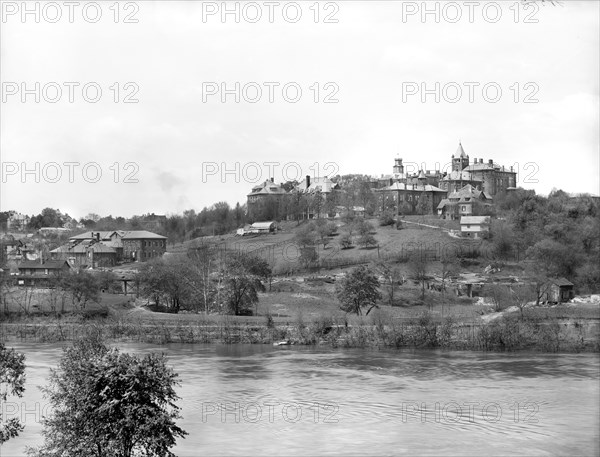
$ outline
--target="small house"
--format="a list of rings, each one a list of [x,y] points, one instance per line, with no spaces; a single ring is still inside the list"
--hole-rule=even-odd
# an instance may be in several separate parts
[[[468,237],[476,239],[481,238],[484,233],[489,233],[490,225],[490,216],[462,216],[460,220],[460,224],[461,234],[464,237]]]
[[[574,284],[565,278],[559,278],[555,279],[552,279],[548,281],[544,296],[542,300],[548,302],[559,303],[566,302],[570,300],[574,297]]]

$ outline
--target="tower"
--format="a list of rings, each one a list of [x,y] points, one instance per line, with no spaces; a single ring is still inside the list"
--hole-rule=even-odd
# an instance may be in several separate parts
[[[469,166],[469,156],[465,152],[462,145],[460,141],[456,153],[452,157],[452,171],[461,171],[465,169],[465,168]]]
[[[397,157],[396,159],[395,157],[395,163],[393,169],[393,173],[396,174],[403,174],[404,172],[404,167],[402,163],[402,158]]]

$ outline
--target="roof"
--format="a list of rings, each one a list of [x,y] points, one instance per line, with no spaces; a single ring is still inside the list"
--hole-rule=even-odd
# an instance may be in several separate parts
[[[278,195],[285,194],[288,192],[280,185],[268,180],[263,183],[259,185],[254,187],[249,195],[249,196],[258,195]]]
[[[446,205],[450,205],[452,203],[447,199],[442,199],[439,204],[438,203],[437,209],[443,209]]]
[[[482,182],[482,180],[472,176],[469,170],[469,167],[467,167],[462,171],[453,171],[449,173],[441,179],[444,181],[467,181]]]
[[[480,224],[489,224],[490,222],[490,217],[488,216],[462,216],[460,220],[460,224],[462,225],[467,224],[471,224],[475,225]]]
[[[74,246],[67,245],[63,245],[49,252],[56,254],[64,253],[69,254],[74,254],[78,253],[85,254],[87,245],[86,245],[82,243]]]
[[[143,230],[137,231],[127,231],[122,237],[122,239],[167,239],[167,237]]]
[[[461,202],[467,202],[471,199],[478,199],[482,196],[486,199],[492,200],[492,197],[488,194],[475,188],[472,185],[468,184],[462,188],[449,194],[448,199],[454,200],[458,200]]]
[[[21,262],[18,266],[19,269],[62,269],[65,265],[70,268],[69,264],[64,260],[50,260],[42,263],[38,261],[25,261]]]
[[[123,231],[118,231],[112,230],[114,231],[93,231],[85,232],[71,237],[68,239],[75,240],[84,240],[96,238],[96,234],[100,234],[100,239],[105,240],[109,239],[115,233],[122,235]]]
[[[469,157],[466,155],[461,143],[459,141],[459,145],[455,154],[455,156],[461,156],[459,157],[464,158]]]
[[[446,193],[447,191],[441,189],[435,186],[427,184],[428,185],[416,184],[414,185],[414,189],[412,184],[408,184],[396,182],[391,185],[382,189],[376,189],[379,191],[404,191],[402,190],[412,191],[439,192]]]
[[[105,245],[101,243],[99,243],[90,247],[89,249],[95,253],[108,253],[115,254],[116,256],[116,252],[115,248]]]
[[[251,225],[251,228],[254,229],[269,229],[276,223],[273,221],[269,221],[265,222],[256,222]]]
[[[304,180],[297,185],[296,190],[303,193],[310,193],[319,191],[323,193],[330,193],[336,188],[337,184],[332,181],[327,177],[318,177],[310,179],[310,184],[307,189],[306,180]]]
[[[563,277],[559,278],[550,280],[551,283],[556,285],[560,287],[565,286],[574,286],[574,284]]]

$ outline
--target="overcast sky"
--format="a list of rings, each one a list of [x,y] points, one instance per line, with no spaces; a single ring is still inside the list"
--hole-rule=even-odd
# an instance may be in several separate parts
[[[39,6],[39,24],[34,13],[22,16],[21,2],[2,2],[1,49],[2,108],[0,125],[2,172],[1,209],[37,214],[45,207],[57,208],[79,218],[93,211],[101,215],[168,214],[204,207],[221,200],[244,203],[251,186],[272,176],[277,182],[309,175],[391,173],[395,156],[414,168],[446,168],[460,141],[469,156],[518,168],[518,184],[546,195],[553,188],[599,194],[599,2],[570,2],[525,9],[516,2],[477,2],[427,2],[433,13],[422,17],[422,2],[358,1],[278,3],[227,2],[228,9],[239,8],[239,24],[234,14],[221,17],[222,2],[121,2],[117,12],[108,1],[97,6],[82,2],[70,12],[68,5],[27,2],[32,10]],[[230,91],[222,101],[222,83]]]

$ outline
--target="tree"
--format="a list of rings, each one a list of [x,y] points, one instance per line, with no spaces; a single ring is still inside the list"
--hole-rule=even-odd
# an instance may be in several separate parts
[[[13,349],[7,349],[0,340],[0,406],[5,403],[9,395],[14,395],[18,397],[22,397],[24,391],[25,377],[25,356],[17,352]],[[17,436],[25,427],[20,423],[19,418],[13,418],[6,420],[3,416],[4,408],[0,407],[0,445],[8,440]]]
[[[378,278],[370,268],[364,265],[354,268],[336,287],[336,293],[339,300],[342,304],[341,309],[347,312],[352,312],[361,315],[363,306],[368,308],[366,315],[375,307],[377,307],[377,301],[382,298],[379,288],[380,284]]]
[[[192,288],[190,287],[191,265],[187,258],[183,256],[155,259],[143,265],[138,275],[139,280],[142,287],[142,295],[152,298],[158,307],[163,300],[169,312],[178,313],[182,306],[186,306],[192,299]]]
[[[339,242],[342,249],[348,249],[353,246],[352,245],[353,243],[352,239],[352,235],[349,233],[344,233],[340,238]]]
[[[420,249],[416,249],[411,255],[408,262],[408,266],[413,278],[417,281],[420,282],[422,287],[421,300],[424,301],[425,293],[425,285],[428,275],[429,263],[425,252]]]
[[[433,209],[431,200],[427,194],[424,191],[419,197],[418,202],[415,208],[415,212],[420,215],[432,214]]]
[[[358,243],[364,246],[364,248],[368,248],[373,247],[377,245],[377,241],[372,235],[367,233],[368,234],[361,235],[358,240]]]
[[[441,267],[442,290],[443,295],[445,295],[446,289],[446,285],[451,279],[451,277],[457,274],[459,270],[459,263],[458,258],[456,254],[453,250],[446,250],[445,248],[441,255],[440,261]]]
[[[401,284],[402,279],[401,278],[400,270],[392,264],[388,262],[383,261],[379,261],[375,266],[376,270],[384,279],[385,284],[387,288],[388,302],[390,306],[394,306],[394,290],[397,284]]]
[[[267,262],[263,259],[246,254],[240,253],[229,256],[226,260],[222,274],[224,278],[225,293],[224,296],[224,311],[229,314],[238,315],[243,315],[248,313],[253,305],[258,305],[258,293],[266,290],[262,280],[268,279],[271,275],[271,270]]]
[[[188,434],[174,423],[181,416],[175,402],[179,399],[173,387],[178,385],[176,372],[166,366],[164,355],[150,354],[143,356],[122,353],[117,349],[110,349],[94,336],[75,342],[72,347],[65,349],[57,369],[51,370],[49,386],[41,388],[53,409],[51,415],[42,419],[44,443],[41,447],[27,449],[30,456],[59,456],[70,457],[88,456],[101,457],[164,456],[175,457],[170,450],[177,438]]]
[[[72,297],[72,303],[77,306],[80,310],[83,310],[89,301],[99,302],[101,298],[100,295],[101,285],[97,277],[86,271],[80,271],[78,272],[69,272],[61,279],[62,287],[70,292]]]
[[[521,319],[525,318],[524,317],[524,310],[528,303],[534,301],[538,302],[538,297],[536,293],[535,289],[530,286],[522,285],[523,286],[510,287],[510,293],[511,301],[519,310],[521,315]]]

